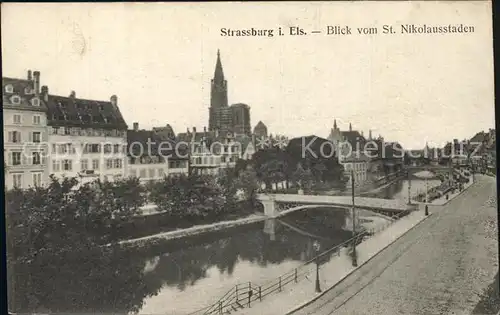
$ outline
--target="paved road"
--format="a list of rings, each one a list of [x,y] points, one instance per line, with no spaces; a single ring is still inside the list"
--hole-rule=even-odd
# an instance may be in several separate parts
[[[418,226],[409,232],[341,283],[310,305],[294,313],[298,315],[313,314],[317,315],[342,314],[402,314],[423,315],[470,314],[478,300],[479,296],[494,276],[498,268],[498,255],[496,219],[496,184],[493,178],[478,176],[478,182],[446,205],[430,208],[432,215]]]

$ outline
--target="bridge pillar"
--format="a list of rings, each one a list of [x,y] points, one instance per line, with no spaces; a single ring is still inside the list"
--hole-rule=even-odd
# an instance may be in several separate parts
[[[265,222],[264,229],[264,233],[269,235],[271,241],[273,241],[275,240],[275,236],[276,220],[274,219],[266,219]]]
[[[270,198],[269,199],[261,200],[260,201],[262,204],[264,208],[264,213],[266,216],[270,218],[274,218],[278,216],[278,212],[276,208],[276,201]]]

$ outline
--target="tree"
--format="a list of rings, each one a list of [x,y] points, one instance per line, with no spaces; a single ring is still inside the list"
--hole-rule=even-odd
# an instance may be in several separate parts
[[[292,176],[293,181],[302,189],[306,190],[307,191],[311,189],[314,179],[314,177],[310,169],[305,170],[299,162],[295,171]]]
[[[236,189],[240,189],[244,192],[244,196],[245,200],[254,202],[256,193],[260,187],[258,179],[257,174],[253,168],[250,164],[245,170],[240,173],[236,180]]]
[[[14,310],[51,310],[51,302],[55,297],[52,291],[45,288],[58,285],[51,280],[69,271],[66,267],[68,261],[78,261],[87,266],[97,266],[101,259],[111,259],[118,251],[116,246],[100,246],[108,242],[116,243],[118,239],[114,237],[112,229],[116,221],[125,220],[135,214],[144,201],[140,197],[141,188],[137,181],[126,180],[113,183],[102,183],[101,188],[97,189],[91,184],[78,185],[78,181],[72,177],[59,180],[52,177],[47,187],[36,187],[24,190],[14,189],[6,192],[6,202],[5,206],[7,239],[7,260],[11,277],[10,297]],[[93,279],[92,273],[88,273],[88,279]],[[72,279],[68,274],[68,280],[71,284]],[[110,202],[104,198],[111,198]]]

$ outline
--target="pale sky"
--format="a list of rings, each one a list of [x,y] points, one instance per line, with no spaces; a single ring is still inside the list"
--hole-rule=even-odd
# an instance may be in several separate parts
[[[208,125],[210,83],[219,47],[225,75],[228,81],[230,104],[242,102],[250,105],[252,128],[261,119],[272,133],[290,136],[312,135],[327,136],[335,118],[341,129],[347,130],[349,122],[366,136],[371,128],[374,136],[382,134],[387,141],[399,141],[405,148],[422,149],[426,142],[439,145],[454,138],[469,138],[479,131],[494,127],[494,101],[491,2],[446,2],[373,2],[186,3],[114,3],[2,4],[2,36],[3,76],[24,78],[28,69],[41,71],[41,85],[49,85],[49,93],[67,96],[74,89],[77,97],[104,100],[116,93],[123,116],[131,129],[132,122],[139,122],[141,129],[172,124],[176,133],[196,126],[199,130]],[[400,25],[408,23],[442,25],[461,23],[476,27],[474,34],[399,34]],[[251,28],[274,29],[274,37],[220,37],[220,28]],[[356,35],[355,27],[380,26],[391,23],[398,32],[393,35]],[[286,31],[289,26],[300,26],[307,31],[318,29],[324,33],[304,36],[275,36],[280,25]],[[327,25],[349,25],[354,33],[349,36],[324,35]]]

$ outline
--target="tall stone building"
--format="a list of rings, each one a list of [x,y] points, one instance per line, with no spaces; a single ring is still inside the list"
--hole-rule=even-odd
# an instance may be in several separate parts
[[[214,75],[213,79],[211,81],[211,95],[209,113],[209,131],[216,131],[216,130],[222,134],[234,134],[251,135],[250,118],[250,107],[245,104],[239,103],[228,106],[228,98],[227,81],[224,76],[220,55],[220,51],[218,51]]]
[[[232,123],[233,131],[235,134],[246,135],[251,135],[250,116],[250,107],[245,104],[239,103],[231,105]]]
[[[232,114],[230,109],[228,106],[227,80],[225,80],[220,56],[220,51],[218,51],[216,65],[213,79],[211,81],[211,97],[209,113],[209,130],[213,131],[218,130],[221,132],[226,133],[232,129]]]

